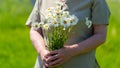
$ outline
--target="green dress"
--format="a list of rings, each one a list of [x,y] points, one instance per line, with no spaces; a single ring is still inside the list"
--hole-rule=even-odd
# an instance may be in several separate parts
[[[85,40],[93,35],[93,30],[94,32],[93,26],[89,28],[86,26],[85,22],[86,22],[85,18],[88,17],[92,22],[92,24],[108,24],[108,20],[109,20],[110,13],[109,9],[105,0],[67,0],[66,3],[69,8],[68,11],[69,11],[71,15],[72,14],[76,15],[79,19],[79,20],[78,24],[74,26],[70,34],[69,33],[69,37],[65,44],[71,45],[72,44],[80,43],[80,42]],[[78,55],[69,60],[60,66],[62,66],[62,68],[100,68],[97,62],[96,61],[95,55],[96,49],[93,50],[88,53]],[[38,12],[39,11],[43,12],[45,14],[44,10],[48,8],[49,7],[54,7],[55,5],[53,0],[36,0],[36,3],[33,10],[28,19],[26,23],[26,25],[31,26],[31,23],[37,22],[43,20],[42,15],[39,15]],[[36,62],[35,67],[36,68],[42,68],[42,62],[40,57],[39,54]]]

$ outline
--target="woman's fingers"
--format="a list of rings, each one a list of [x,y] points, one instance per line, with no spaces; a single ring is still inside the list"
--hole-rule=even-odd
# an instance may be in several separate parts
[[[67,61],[68,60],[72,57],[70,53],[71,53],[71,49],[69,49],[66,47],[64,48],[63,48],[56,50],[50,52],[45,55],[44,59],[45,61],[44,62],[46,63],[46,67],[51,68],[52,66],[52,68],[57,66]]]
[[[58,59],[48,64],[48,67],[55,67],[61,64],[62,63],[62,59],[60,59],[62,58]]]
[[[47,66],[45,62],[43,62],[43,68],[46,68],[48,65]]]
[[[59,54],[59,50],[53,50],[55,51],[51,51],[50,53],[45,56],[45,61],[43,61],[47,64],[46,67],[51,67],[49,68],[53,67],[58,66],[62,60],[62,56]]]
[[[51,56],[45,59],[47,60],[44,60],[48,63],[54,61],[59,58],[60,58],[59,54],[58,54]]]
[[[58,50],[53,50],[55,51],[52,51],[47,54],[46,54],[45,58],[49,58],[47,57],[52,56],[58,54]]]

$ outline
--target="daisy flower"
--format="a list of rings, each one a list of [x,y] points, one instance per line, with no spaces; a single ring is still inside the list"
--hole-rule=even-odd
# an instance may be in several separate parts
[[[49,28],[49,24],[44,24],[43,27],[43,29],[48,30]]]
[[[64,11],[62,14],[62,17],[69,17],[69,12],[68,11]]]
[[[44,23],[45,22],[41,22],[37,25],[41,27],[42,27]]]
[[[78,23],[78,19],[75,15],[71,15],[73,16],[70,16],[70,21],[71,25],[76,25]]]
[[[58,19],[50,19],[49,22],[50,22],[50,26],[58,27],[59,25],[58,21],[56,20]]]
[[[34,30],[38,30],[40,27],[38,22],[34,22],[33,24],[32,22],[32,26]]]
[[[63,18],[61,24],[64,28],[69,27],[70,26],[70,22],[69,18]]]

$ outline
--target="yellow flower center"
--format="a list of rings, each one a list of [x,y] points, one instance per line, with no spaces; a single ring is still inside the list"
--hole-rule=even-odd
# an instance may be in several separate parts
[[[56,13],[59,14],[60,12],[60,10],[56,10]]]
[[[56,16],[53,16],[53,18],[56,18]]]
[[[37,28],[38,26],[36,23],[35,27]]]
[[[48,8],[48,10],[51,10],[51,8]]]
[[[57,24],[56,20],[55,22],[54,20],[53,24]]]
[[[52,16],[50,15],[52,14],[48,14],[48,17]]]
[[[48,24],[45,24],[44,27],[46,29],[50,28],[49,27]]]
[[[71,19],[70,20],[71,23],[76,20],[73,18]]]
[[[64,24],[67,24],[67,22],[68,21],[64,20]]]

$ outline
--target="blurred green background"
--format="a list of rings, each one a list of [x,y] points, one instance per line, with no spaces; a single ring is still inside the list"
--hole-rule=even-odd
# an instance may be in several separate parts
[[[34,66],[35,61],[37,56],[37,54],[35,50],[30,41],[29,36],[29,27],[28,29],[25,25],[25,23],[32,9],[32,5],[31,5],[29,0],[0,0],[0,68],[33,68]],[[107,42],[101,46],[97,49],[97,53],[96,56],[99,63],[101,67],[102,68],[120,68],[120,45],[119,41],[120,43],[119,37],[120,39],[119,33],[120,35],[120,18],[119,20],[120,14],[120,8],[119,10],[120,4],[120,0],[107,0],[107,2],[110,8],[112,14],[110,19],[110,23],[108,27],[109,29],[108,28]]]

